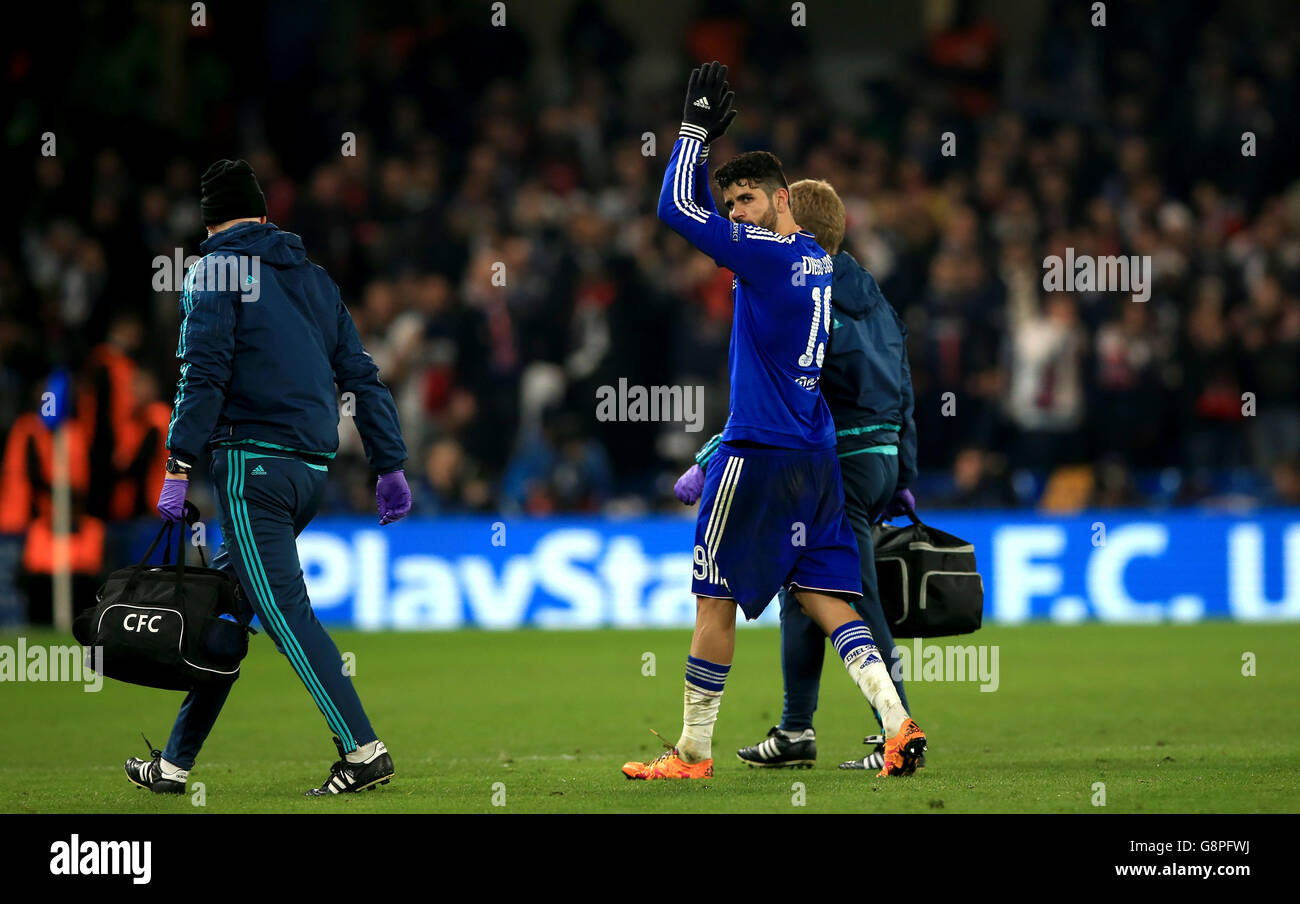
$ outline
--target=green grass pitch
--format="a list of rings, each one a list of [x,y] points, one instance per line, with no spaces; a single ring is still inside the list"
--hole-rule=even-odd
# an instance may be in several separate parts
[[[630,783],[618,771],[625,760],[651,758],[660,749],[650,727],[675,740],[680,728],[683,665],[689,630],[563,632],[335,633],[340,650],[355,654],[356,683],[374,724],[395,758],[397,777],[378,791],[329,799],[304,799],[301,791],[324,780],[335,754],[322,716],[265,635],[255,637],[243,674],[190,779],[203,784],[203,807],[191,796],[152,795],[127,783],[120,764],[129,755],[146,755],[140,731],[162,746],[182,695],[107,682],[98,694],[74,684],[0,684],[0,812],[447,812],[492,813],[571,812],[1218,812],[1300,812],[1300,625],[1201,624],[1157,626],[993,626],[950,642],[999,645],[999,688],[987,694],[975,683],[914,682],[908,687],[914,713],[930,737],[929,767],[904,780],[837,770],[837,762],[862,754],[861,738],[875,727],[864,702],[829,649],[817,722],[819,759],[815,770],[751,770],[735,759],[734,750],[761,738],[780,715],[781,691],[777,632],[769,628],[742,629],[715,736],[715,775],[710,781]],[[60,635],[28,633],[28,644],[72,643]],[[1246,652],[1254,654],[1256,675],[1242,675]],[[1105,806],[1094,806],[1096,782],[1105,783]],[[646,676],[646,653],[654,653],[655,676]]]

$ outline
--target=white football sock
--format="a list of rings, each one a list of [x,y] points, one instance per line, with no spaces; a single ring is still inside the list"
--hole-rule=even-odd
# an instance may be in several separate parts
[[[842,625],[831,634],[832,644],[841,657],[850,676],[859,687],[871,705],[880,715],[886,736],[891,737],[898,733],[907,715],[867,625],[862,620],[855,620]]]
[[[845,663],[846,669],[867,699],[880,715],[886,737],[891,737],[898,733],[908,715],[904,708],[886,668],[874,646],[867,651]],[[863,659],[868,660],[864,667]]]
[[[721,702],[722,692],[703,691],[687,682],[684,697],[683,732],[676,746],[681,757],[686,763],[696,763],[712,758],[711,741]]]

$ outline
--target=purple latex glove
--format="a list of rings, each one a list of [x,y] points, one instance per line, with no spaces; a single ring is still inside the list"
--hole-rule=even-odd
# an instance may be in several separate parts
[[[909,489],[902,489],[895,492],[889,503],[885,507],[881,520],[888,520],[900,517],[910,512],[915,514],[915,498]]]
[[[178,522],[183,520],[185,502],[189,480],[184,478],[169,475],[165,477],[156,508],[164,520],[168,522]]]
[[[687,505],[693,504],[700,498],[705,478],[704,471],[696,463],[675,482],[674,492],[679,501]]]
[[[411,506],[411,494],[402,469],[379,476],[376,489],[376,495],[381,525],[385,525],[400,519],[409,513]]]

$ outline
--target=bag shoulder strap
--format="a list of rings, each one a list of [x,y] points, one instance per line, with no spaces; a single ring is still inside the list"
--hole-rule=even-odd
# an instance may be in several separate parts
[[[148,564],[164,535],[169,533],[172,528],[172,524],[168,522],[161,525],[157,534],[138,564],[134,566],[122,591],[123,596],[128,594],[141,573]]]
[[[190,532],[187,528],[192,528],[201,518],[201,514],[197,507],[187,500],[184,506],[184,526],[177,532],[175,568],[176,572],[175,580],[177,593],[182,589],[186,561],[185,544]],[[168,539],[164,549],[164,565],[168,565],[171,553],[171,533],[176,525],[172,522],[166,522],[161,525],[157,534],[140,561],[133,569],[123,589],[123,594],[128,593],[142,572],[148,565],[151,558],[166,534]],[[200,558],[203,566],[207,568],[207,561],[203,549],[199,546]]]
[[[186,559],[185,544],[188,537],[195,524],[201,520],[201,514],[197,506],[186,499],[183,509],[184,526],[180,529],[177,541],[176,560],[176,590],[177,596],[182,592]],[[207,567],[206,557],[201,546],[199,547],[200,559],[203,567]]]

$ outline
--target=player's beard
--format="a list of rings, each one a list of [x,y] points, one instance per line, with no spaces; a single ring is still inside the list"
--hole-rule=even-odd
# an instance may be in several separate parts
[[[769,203],[768,211],[758,221],[757,225],[771,232],[775,232],[777,225],[777,215],[774,204]]]

